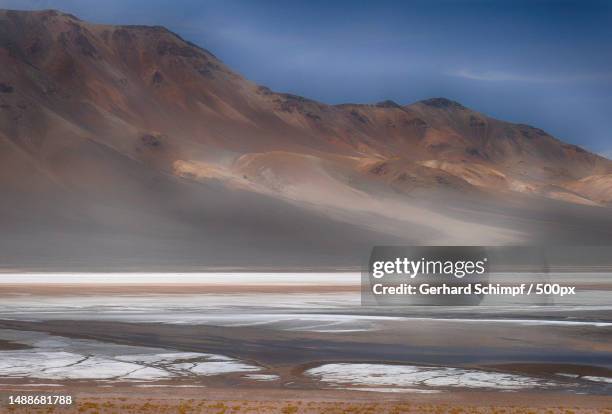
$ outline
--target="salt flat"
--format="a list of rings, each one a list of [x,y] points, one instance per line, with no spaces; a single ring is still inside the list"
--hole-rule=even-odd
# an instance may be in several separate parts
[[[5,280],[0,295],[0,383],[28,385],[39,383],[64,385],[76,381],[83,385],[93,381],[108,387],[118,382],[153,388],[159,385],[194,387],[263,387],[267,389],[332,389],[345,391],[428,394],[451,390],[492,390],[512,392],[524,389],[521,383],[540,390],[602,394],[612,392],[612,303],[607,289],[583,289],[578,296],[547,305],[507,303],[501,306],[362,306],[358,289],[336,291],[308,290],[317,283],[330,280],[327,275],[299,274],[301,285],[288,282],[295,274],[272,274],[278,283],[273,289],[232,291],[243,284],[269,282],[261,275],[233,275],[232,284],[183,285],[174,293],[147,291],[151,285],[142,284],[142,292],[129,291],[130,275],[123,286],[107,283],[108,291],[90,290],[94,285],[80,282],[77,290],[63,291],[67,279],[62,279],[55,291],[41,291],[35,277],[20,285],[23,289],[12,290],[15,280]],[[346,286],[353,286],[358,275],[343,275]],[[205,280],[221,282],[227,275],[218,273]]]
[[[446,367],[432,367],[405,365],[338,363],[336,364],[326,364],[307,370],[305,374],[319,378],[324,382],[335,385],[354,385],[359,387],[367,386],[369,390],[377,390],[385,391],[387,387],[423,387],[427,389],[441,389],[449,387],[474,388],[483,388],[503,390],[511,390],[559,387],[559,384],[549,380],[528,376],[478,370],[470,370]]]
[[[250,272],[237,272],[173,273],[164,272],[154,273],[143,273],[137,272],[121,273],[117,272],[109,273],[100,272],[92,273],[32,273],[22,272],[18,273],[2,272],[0,276],[0,284],[32,284],[47,285],[78,284],[82,285],[93,284],[118,285],[154,285],[209,284],[238,285],[319,285],[323,284],[332,285],[359,285],[361,276],[358,272],[296,273],[268,272],[264,273]]]
[[[74,339],[49,335],[43,333],[6,330],[0,330],[0,339],[16,341],[31,348],[14,351],[0,351],[0,378],[24,378],[54,380],[84,380],[147,381],[169,379],[179,377],[210,376],[230,373],[259,371],[261,368],[223,355],[187,352],[169,352],[163,349],[113,344],[90,340]]]

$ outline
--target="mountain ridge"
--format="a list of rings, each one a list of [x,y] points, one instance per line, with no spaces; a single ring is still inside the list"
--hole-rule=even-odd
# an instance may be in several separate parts
[[[24,12],[0,10],[0,178],[0,187],[15,198],[4,208],[6,228],[25,233],[22,239],[36,238],[36,223],[68,233],[71,246],[82,224],[98,237],[117,234],[123,223],[144,247],[151,239],[149,228],[160,228],[154,240],[171,233],[191,254],[226,227],[225,243],[250,240],[243,248],[250,252],[262,237],[265,254],[280,246],[290,246],[294,259],[297,251],[314,250],[311,243],[327,228],[339,229],[329,236],[332,261],[348,251],[360,252],[375,243],[506,243],[544,238],[560,232],[567,238],[578,237],[571,228],[592,225],[586,222],[560,230],[539,220],[549,212],[586,209],[580,216],[604,216],[612,199],[609,189],[612,161],[564,142],[537,128],[498,120],[446,98],[432,98],[403,106],[390,100],[375,103],[330,105],[292,94],[275,92],[234,72],[210,52],[159,26],[142,26],[91,24],[55,10]],[[519,226],[508,222],[531,220],[522,215],[537,210],[537,223]],[[58,217],[56,223],[44,221],[44,205]],[[609,230],[604,225],[593,237],[607,239]],[[508,219],[482,212],[499,208]],[[311,231],[300,234],[301,223],[310,223]],[[566,212],[553,219],[561,229]],[[283,214],[268,215],[267,208]]]

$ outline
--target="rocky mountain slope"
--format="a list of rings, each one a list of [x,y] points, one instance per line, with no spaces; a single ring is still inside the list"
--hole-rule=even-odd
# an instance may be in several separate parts
[[[166,263],[205,266],[355,265],[372,244],[397,243],[479,244],[550,240],[607,240],[612,237],[608,206],[612,201],[612,161],[560,141],[538,128],[496,120],[443,97],[403,106],[389,100],[376,104],[327,105],[303,97],[274,92],[233,72],[211,53],[161,27],[99,25],[56,11],[25,12],[0,10],[0,188],[3,194],[0,248],[6,266],[76,260],[78,265],[107,264],[112,257],[122,266]]]

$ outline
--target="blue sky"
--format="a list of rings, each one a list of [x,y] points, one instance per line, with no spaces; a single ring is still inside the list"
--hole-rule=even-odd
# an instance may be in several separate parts
[[[167,1],[155,0],[108,0],[101,2],[89,0],[0,0],[1,8],[28,9],[54,8],[70,12],[86,20],[107,23],[163,25],[213,52],[231,67],[250,79],[279,91],[295,93],[329,103],[358,102],[375,102],[388,99],[404,104],[431,97],[444,96],[501,119],[535,125],[566,141],[612,156],[612,1],[458,1],[361,1],[184,0]]]

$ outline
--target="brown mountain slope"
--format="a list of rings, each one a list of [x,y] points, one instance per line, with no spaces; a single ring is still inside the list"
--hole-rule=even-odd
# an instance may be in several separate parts
[[[555,138],[536,128],[495,120],[447,99],[436,98],[405,106],[388,101],[373,105],[328,105],[293,95],[277,93],[249,81],[229,69],[211,53],[160,27],[96,25],[56,11],[0,11],[0,186],[4,195],[2,226],[26,245],[48,246],[50,239],[61,233],[65,246],[79,246],[81,240],[95,240],[84,256],[90,258],[124,254],[113,241],[120,239],[140,258],[186,257],[198,264],[239,263],[216,253],[229,247],[245,254],[244,264],[281,262],[275,249],[286,251],[287,263],[309,262],[305,257],[328,257],[327,263],[353,263],[373,244],[405,242],[450,243],[504,243],[552,237],[585,238],[583,228],[600,216],[607,217],[607,210],[565,204],[605,205],[611,181],[587,178],[612,174],[612,162]],[[608,239],[612,227],[596,225],[595,240]],[[195,259],[203,249],[220,260]],[[552,221],[545,214],[559,212]],[[56,251],[48,257],[64,257]]]
[[[589,176],[573,181],[564,184],[563,187],[576,192],[578,194],[595,202],[605,204],[612,204],[612,174],[605,175],[597,175]]]

